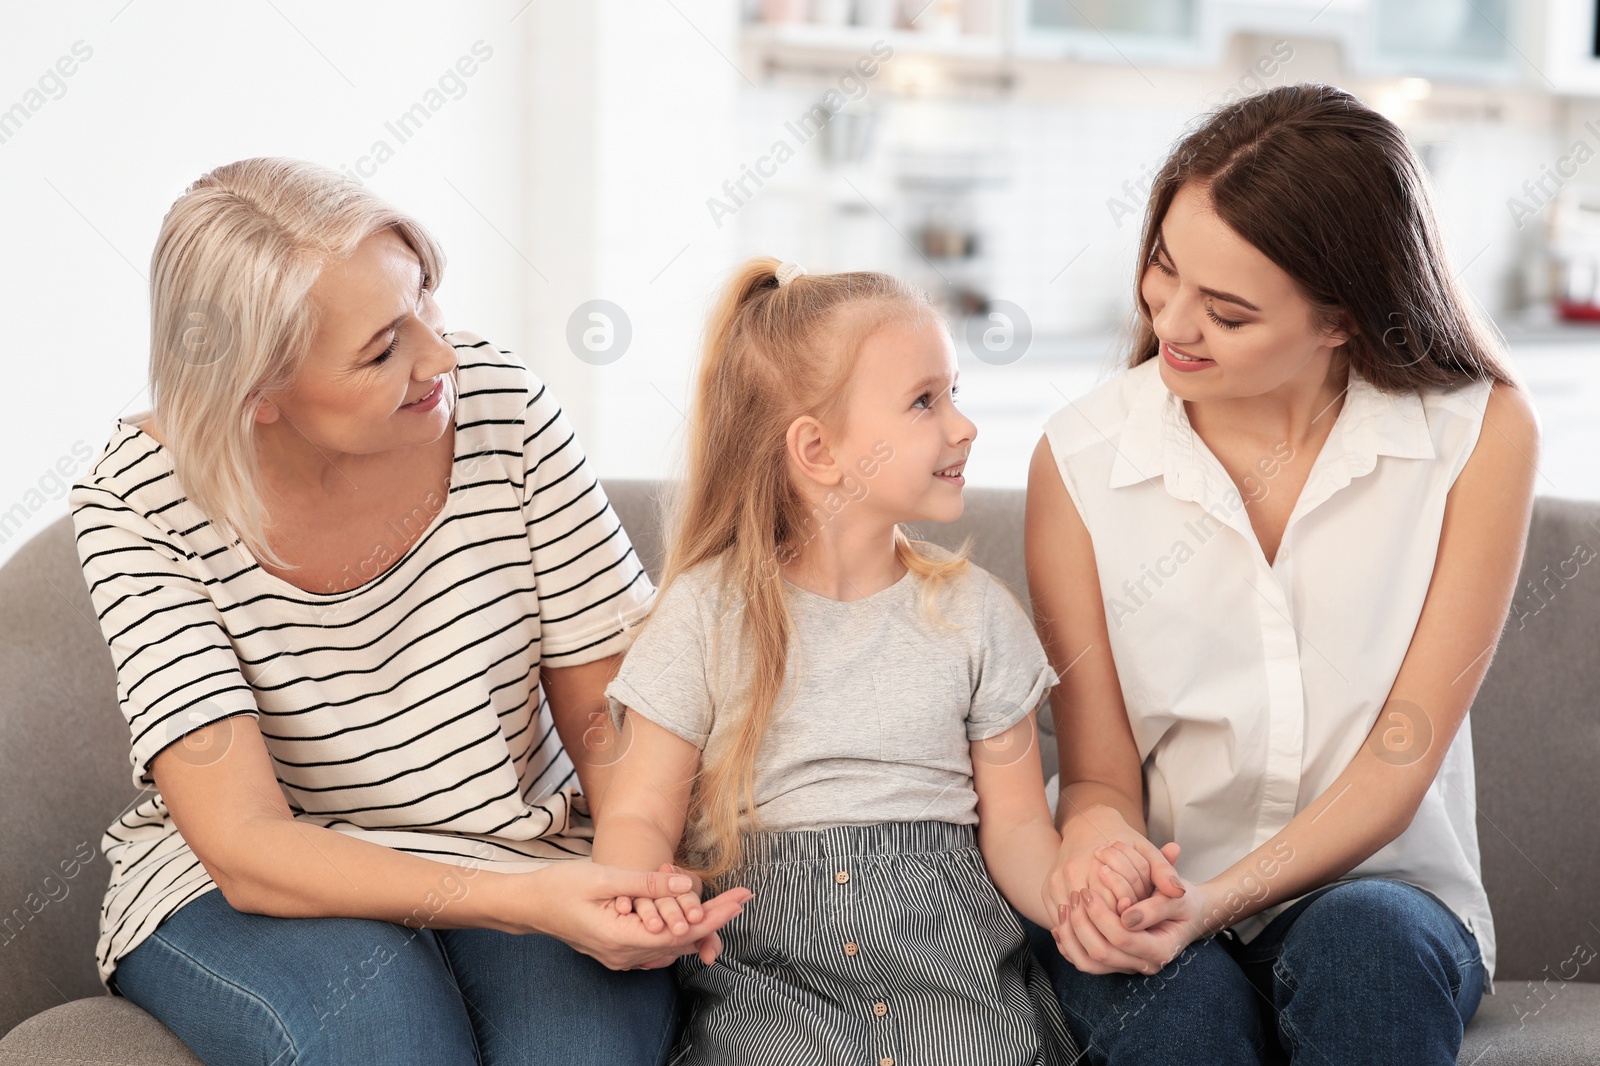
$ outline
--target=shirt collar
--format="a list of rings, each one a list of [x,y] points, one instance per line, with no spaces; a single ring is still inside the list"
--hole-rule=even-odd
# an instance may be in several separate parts
[[[1192,430],[1183,401],[1166,387],[1154,357],[1128,371],[1137,381],[1110,473],[1109,487],[1116,488],[1164,476],[1170,490],[1189,484],[1190,490],[1173,493],[1191,498],[1205,476],[1203,444]],[[1437,457],[1422,401],[1415,388],[1399,393],[1385,393],[1350,367],[1346,397],[1316,463],[1342,475],[1340,485],[1375,468],[1378,455],[1428,459]]]

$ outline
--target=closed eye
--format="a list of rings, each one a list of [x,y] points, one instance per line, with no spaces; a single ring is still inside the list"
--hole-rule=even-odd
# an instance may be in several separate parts
[[[1215,323],[1226,330],[1236,330],[1245,323],[1241,321],[1231,320],[1222,318],[1215,313],[1212,307],[1208,305],[1205,311],[1206,315]],[[1168,267],[1162,262],[1159,248],[1153,252],[1147,263],[1154,266],[1166,276],[1175,277],[1176,271]]]
[[[1245,323],[1238,321],[1223,319],[1216,314],[1212,308],[1208,306],[1206,309],[1206,314],[1212,321],[1225,329],[1232,330],[1237,329]]]
[[[369,365],[377,366],[383,363],[396,351],[399,341],[399,333],[396,329],[389,344],[378,356],[373,359]]]
[[[389,344],[379,355],[369,362],[368,366],[378,366],[383,364],[397,349],[399,341],[399,330],[395,329]],[[423,272],[417,296],[417,304],[421,303],[428,291],[431,279],[427,273]]]

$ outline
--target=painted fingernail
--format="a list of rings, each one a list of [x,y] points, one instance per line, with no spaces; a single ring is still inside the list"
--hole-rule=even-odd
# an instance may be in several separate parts
[[[1124,923],[1127,927],[1132,928],[1138,925],[1142,919],[1141,913],[1136,910],[1129,910],[1123,917]]]

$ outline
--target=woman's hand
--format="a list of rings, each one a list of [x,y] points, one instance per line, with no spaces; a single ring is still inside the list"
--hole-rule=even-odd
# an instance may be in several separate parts
[[[671,927],[675,934],[685,932],[689,923],[704,920],[700,897],[702,885],[698,877],[670,863],[663,863],[657,870],[670,874],[677,874],[690,879],[692,887],[687,891],[654,898],[647,896],[620,896],[615,900],[619,914],[637,913],[649,931],[656,932]]]
[[[677,897],[698,886],[691,876],[660,871],[648,872],[596,864],[587,860],[561,861],[524,876],[534,880],[529,889],[538,896],[539,921],[528,926],[555,937],[614,970],[662,968],[670,965],[681,955],[698,953],[705,962],[708,943],[720,952],[717,930],[739,914],[753,894],[747,888],[735,887],[702,904],[696,900],[701,920],[687,922],[681,932],[666,927],[651,931],[638,913],[622,913],[617,906],[618,897],[660,899]]]
[[[1074,892],[1096,895],[1110,909],[1119,913],[1155,893],[1170,896],[1182,895],[1184,889],[1173,865],[1180,850],[1175,842],[1160,849],[1126,823],[1119,812],[1107,805],[1095,805],[1070,817],[1064,826],[1057,866],[1045,883],[1045,908],[1064,922]]]
[[[1118,914],[1095,892],[1073,892],[1064,921],[1052,930],[1059,952],[1083,973],[1158,973],[1192,942],[1213,931],[1208,920],[1224,914],[1212,882],[1197,883],[1178,878],[1185,892],[1175,897],[1159,892]]]
[[[704,920],[704,911],[700,898],[703,887],[700,877],[669,862],[661,865],[658,869],[663,873],[680,875],[689,878],[693,885],[689,891],[653,899],[647,896],[618,896],[615,905],[619,914],[637,913],[650,932],[660,932],[670,927],[674,934],[680,935],[686,932],[691,924]],[[705,965],[711,965],[721,953],[722,945],[719,934],[713,932],[695,945],[700,956]]]

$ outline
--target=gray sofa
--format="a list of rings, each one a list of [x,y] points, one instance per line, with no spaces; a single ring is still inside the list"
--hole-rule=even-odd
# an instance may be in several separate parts
[[[1483,870],[1499,933],[1498,995],[1487,997],[1467,1032],[1461,1064],[1600,1064],[1600,901],[1600,849],[1594,836],[1600,791],[1600,718],[1594,713],[1600,678],[1600,578],[1577,551],[1600,552],[1600,503],[1540,498],[1514,612],[1473,712]],[[188,1064],[199,1062],[168,1029],[127,1000],[105,995],[94,972],[96,921],[109,868],[97,848],[104,828],[136,797],[128,780],[128,735],[116,707],[113,671],[82,579],[69,518],[62,518],[24,546],[0,572],[0,794],[8,827],[0,858],[0,1034],[0,1065],[60,1063]],[[975,559],[1026,598],[1022,554],[1022,491],[972,489],[962,521],[918,532],[953,547],[968,532],[976,534]],[[654,482],[613,480],[607,489],[645,564],[656,575],[659,551]],[[1045,736],[1044,763],[1054,769],[1054,739]]]

